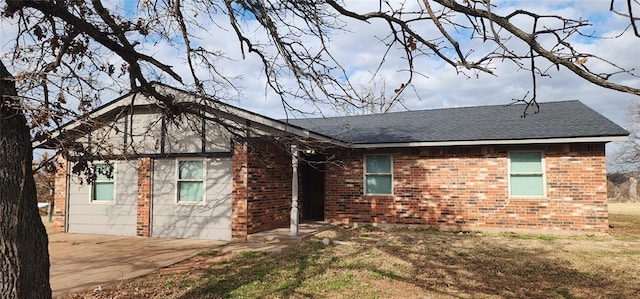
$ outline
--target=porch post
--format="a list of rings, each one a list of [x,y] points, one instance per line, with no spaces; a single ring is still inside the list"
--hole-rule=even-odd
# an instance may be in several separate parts
[[[290,217],[290,235],[294,237],[298,236],[298,224],[299,220],[298,207],[298,151],[296,145],[291,145],[292,165],[292,197]]]

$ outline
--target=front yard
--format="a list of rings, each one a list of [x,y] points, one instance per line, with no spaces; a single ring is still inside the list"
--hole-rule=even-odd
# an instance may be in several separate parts
[[[610,211],[611,236],[562,237],[543,235],[511,234],[482,234],[478,233],[458,234],[418,228],[379,228],[368,226],[356,228],[336,227],[305,239],[288,241],[288,247],[279,252],[262,252],[248,251],[225,254],[214,250],[202,253],[196,257],[146,276],[105,287],[100,291],[69,294],[62,298],[348,298],[636,298],[640,298],[640,204],[612,204]]]

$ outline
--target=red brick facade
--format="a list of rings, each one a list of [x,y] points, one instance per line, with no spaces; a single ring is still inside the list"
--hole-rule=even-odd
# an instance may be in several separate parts
[[[232,162],[232,181],[233,186],[232,195],[232,217],[231,221],[232,237],[233,240],[246,240],[248,232],[247,221],[247,214],[248,170],[248,152],[246,143],[238,142],[234,144]]]
[[[136,233],[137,236],[150,237],[150,206],[152,182],[152,158],[138,158],[137,165],[138,172],[137,173],[138,179],[137,202]]]
[[[337,150],[335,154],[340,163],[330,163],[325,165],[325,219],[329,222],[360,223],[418,224],[458,230],[511,230],[545,232],[572,232],[605,233],[608,228],[607,199],[604,143],[589,144],[514,146],[437,147],[366,150]],[[291,156],[284,147],[264,142],[252,142],[249,146],[239,142],[234,145],[231,170],[233,178],[231,231],[233,240],[245,240],[248,234],[288,225],[291,206]],[[541,150],[544,154],[546,196],[542,198],[510,198],[509,193],[509,152],[515,150]],[[393,196],[363,196],[364,185],[363,160],[366,154],[391,154],[393,165]],[[152,179],[152,158],[139,158],[138,164],[137,219],[136,232],[137,236],[150,236],[150,207]],[[56,231],[65,231],[67,176],[67,160],[58,156],[58,171],[55,178],[55,194],[54,225]],[[299,175],[300,195],[305,184]]]
[[[249,145],[239,142],[234,145],[234,151],[232,161],[233,184],[232,199],[232,240],[246,240],[247,234],[289,225],[289,215],[291,207],[291,180],[292,172],[290,155],[281,148],[272,143],[262,142],[253,142]]]
[[[248,218],[248,233],[252,233],[276,228],[289,226],[292,194],[291,190],[292,178],[291,155],[282,148],[272,143],[260,142],[251,145],[248,163],[248,192],[247,196]]]
[[[448,229],[465,230],[478,230],[565,231],[600,233],[608,230],[606,180],[604,143],[593,144],[549,145],[518,147],[495,146],[419,148],[369,151],[340,151],[337,157],[345,162],[345,166],[327,165],[325,214],[328,221],[350,223],[424,224]],[[546,198],[509,198],[508,152],[512,150],[533,150],[543,150],[546,181]],[[391,154],[393,158],[393,196],[364,196],[363,156],[372,153]]]
[[[53,223],[53,230],[56,232],[66,232],[66,201],[67,197],[68,169],[68,161],[63,155],[59,154],[56,157],[56,172],[54,180],[54,208],[52,217]]]

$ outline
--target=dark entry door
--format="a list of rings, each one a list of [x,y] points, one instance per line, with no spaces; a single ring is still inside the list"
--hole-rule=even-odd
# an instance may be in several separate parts
[[[310,165],[305,162],[303,173],[303,220],[315,220],[320,221],[324,220],[324,190],[325,180],[324,165],[319,163],[319,164]]]

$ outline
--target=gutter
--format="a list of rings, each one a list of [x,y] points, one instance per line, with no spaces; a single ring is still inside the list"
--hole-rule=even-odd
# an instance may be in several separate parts
[[[557,138],[518,139],[516,140],[479,140],[457,141],[446,141],[424,142],[410,142],[388,143],[372,143],[352,144],[349,148],[382,148],[405,147],[428,147],[451,146],[493,145],[507,145],[530,144],[546,144],[569,143],[594,143],[618,141],[626,141],[628,136],[600,136],[598,137],[579,137]]]

